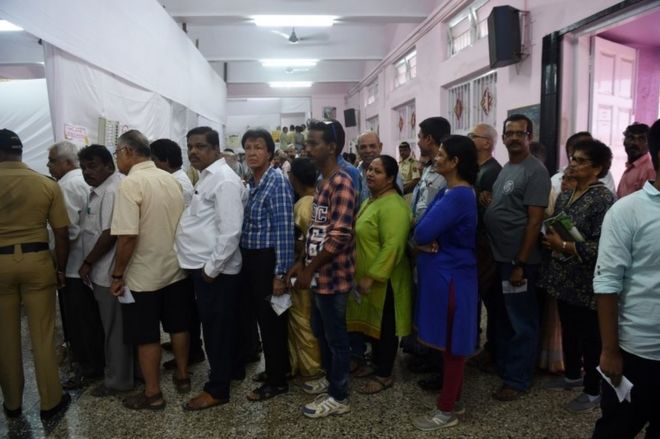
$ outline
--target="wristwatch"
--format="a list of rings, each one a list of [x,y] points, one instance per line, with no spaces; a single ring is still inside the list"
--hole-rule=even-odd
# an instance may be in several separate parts
[[[524,262],[517,258],[514,258],[511,262],[511,263],[514,268],[518,267],[523,268],[525,268],[526,264]]]

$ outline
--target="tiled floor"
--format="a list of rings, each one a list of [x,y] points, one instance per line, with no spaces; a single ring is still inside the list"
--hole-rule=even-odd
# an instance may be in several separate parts
[[[498,378],[470,367],[466,370],[464,397],[467,413],[461,417],[459,425],[441,432],[425,433],[416,431],[410,422],[410,418],[434,407],[435,395],[418,389],[415,381],[422,376],[410,374],[403,366],[403,356],[399,356],[395,373],[397,381],[394,387],[374,396],[366,396],[353,392],[351,397],[352,411],[344,416],[315,420],[303,418],[300,407],[312,398],[296,386],[287,394],[263,403],[249,403],[244,396],[255,386],[249,378],[232,388],[232,401],[227,405],[196,413],[184,412],[180,406],[188,398],[176,394],[171,383],[170,373],[163,373],[163,391],[168,404],[164,411],[153,413],[134,412],[124,409],[118,398],[98,399],[89,395],[89,390],[72,394],[74,400],[65,415],[44,426],[39,418],[38,396],[36,392],[29,343],[25,347],[26,388],[23,418],[8,420],[0,414],[0,437],[19,438],[38,438],[46,436],[60,438],[196,438],[209,437],[268,438],[367,437],[390,438],[442,437],[463,438],[585,438],[590,436],[598,411],[580,415],[566,413],[560,406],[578,393],[566,391],[555,392],[541,389],[541,383],[549,377],[540,376],[531,392],[519,401],[504,403],[492,400],[489,393],[498,386]],[[193,367],[193,393],[203,385],[207,365],[203,363]],[[251,368],[252,374],[263,366],[255,363]],[[351,384],[354,389],[359,383],[355,379]]]

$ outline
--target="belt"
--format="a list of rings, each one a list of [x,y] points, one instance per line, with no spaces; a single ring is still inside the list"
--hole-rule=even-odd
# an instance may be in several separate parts
[[[37,252],[49,250],[49,246],[48,243],[44,243],[40,242],[41,243],[30,243],[20,244],[21,249],[23,253]],[[14,254],[15,245],[6,246],[0,247],[0,254]]]

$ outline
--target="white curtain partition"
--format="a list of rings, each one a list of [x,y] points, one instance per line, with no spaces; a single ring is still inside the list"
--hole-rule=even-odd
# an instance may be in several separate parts
[[[31,80],[13,80],[5,82],[0,82],[0,128],[7,128],[17,133],[23,142],[23,160],[33,169],[47,175],[47,149],[53,142],[53,133],[49,108],[47,88],[45,79],[35,79]]]
[[[81,127],[86,132],[89,143],[105,143],[101,132],[101,138],[98,132],[99,117],[119,122],[120,132],[130,129],[138,129],[150,139],[171,138],[185,148],[185,135],[187,131],[198,124],[198,116],[183,106],[164,98],[158,94],[144,89],[90,64],[47,43],[44,42],[46,77],[55,138],[60,140],[65,138],[65,126]]]
[[[107,72],[104,79],[110,80],[110,73],[145,90],[150,90],[162,97],[176,102],[220,125],[224,122],[225,113],[226,85],[200,53],[174,20],[168,14],[159,2],[152,0],[116,0],[110,1],[84,0],[0,0],[0,16],[21,27],[33,35],[96,68],[94,73],[88,73],[79,77],[98,79],[97,71]],[[132,104],[123,95],[122,104],[132,108],[145,104],[144,94],[137,92],[136,102]],[[75,88],[96,88],[98,84],[85,82],[68,87],[69,91],[80,92]],[[92,92],[92,98],[102,98],[108,100],[108,108],[114,102],[109,93],[104,96],[96,96]],[[153,120],[149,123],[155,127],[163,122]],[[161,105],[156,98],[150,105],[157,107]],[[102,82],[101,87],[108,86]]]

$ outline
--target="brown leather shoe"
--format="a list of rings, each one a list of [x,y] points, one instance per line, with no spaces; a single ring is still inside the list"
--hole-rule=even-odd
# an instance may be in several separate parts
[[[518,390],[505,385],[503,385],[500,389],[495,392],[493,392],[492,397],[497,400],[502,401],[513,401],[521,398],[526,392],[524,391]]]
[[[217,406],[225,404],[229,402],[229,398],[216,399],[211,395],[204,391],[198,395],[187,402],[183,404],[183,409],[187,411],[198,411],[208,409]]]

